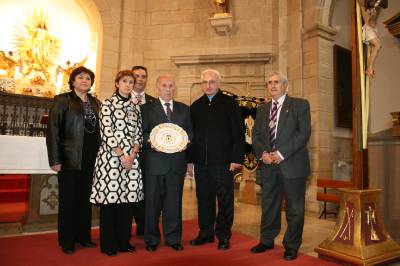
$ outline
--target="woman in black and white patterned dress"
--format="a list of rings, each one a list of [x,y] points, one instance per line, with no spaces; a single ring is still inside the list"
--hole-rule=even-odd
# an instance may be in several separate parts
[[[94,204],[100,206],[100,247],[102,252],[110,256],[116,255],[119,252],[132,252],[136,249],[129,243],[131,224],[130,214],[135,203],[142,201],[144,197],[142,177],[138,159],[138,154],[142,140],[141,116],[130,97],[134,84],[134,78],[131,70],[125,70],[118,73],[115,80],[115,86],[116,90],[110,99],[105,100],[102,105],[99,118],[100,122],[101,144],[96,161],[95,168],[95,175],[92,188],[91,201]]]

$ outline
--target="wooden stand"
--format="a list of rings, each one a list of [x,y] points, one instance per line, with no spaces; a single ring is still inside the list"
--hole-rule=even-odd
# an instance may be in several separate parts
[[[253,173],[255,176],[255,172],[253,172],[251,173],[247,171],[243,171],[243,178],[245,181],[245,185],[241,194],[241,196],[239,200],[241,202],[256,205],[258,205],[258,203],[255,188],[255,178],[253,177]]]
[[[390,237],[385,228],[381,214],[379,200],[381,189],[358,190],[348,189],[340,189],[342,193],[341,203],[338,220],[334,229],[330,236],[315,249],[320,258],[349,263],[356,265],[372,265],[394,261],[400,259],[400,246]]]

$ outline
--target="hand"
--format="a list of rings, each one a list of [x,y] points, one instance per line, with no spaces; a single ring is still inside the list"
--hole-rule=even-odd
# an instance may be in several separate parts
[[[57,164],[52,166],[51,165],[51,169],[56,172],[62,171],[61,170],[62,164]]]
[[[274,156],[273,158],[272,153],[263,152],[262,156],[262,160],[264,163],[265,164],[270,164],[274,163]]]
[[[194,172],[194,164],[192,163],[188,163],[187,166],[187,171],[188,175],[192,177]]]
[[[132,160],[130,156],[128,156],[124,155],[120,157],[121,163],[121,164],[126,170],[130,170],[132,167],[133,160]]]
[[[129,158],[133,161],[132,162],[136,159],[138,153],[134,151],[132,151],[132,152],[129,157],[131,157]]]
[[[230,163],[229,171],[233,171],[232,172],[236,170],[241,168],[242,166],[241,164],[235,163]]]
[[[277,152],[273,152],[271,153],[270,153],[273,159],[273,162],[277,164],[280,164],[282,161],[282,159]]]

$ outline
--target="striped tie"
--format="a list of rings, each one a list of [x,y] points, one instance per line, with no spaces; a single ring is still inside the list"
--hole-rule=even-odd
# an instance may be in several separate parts
[[[172,111],[170,107],[170,103],[164,103],[164,104],[166,107],[166,115],[168,120],[171,121],[171,115]]]
[[[277,122],[278,106],[278,102],[275,101],[274,100],[272,109],[270,113],[269,130],[269,140],[273,151],[275,151],[276,147],[276,138]]]

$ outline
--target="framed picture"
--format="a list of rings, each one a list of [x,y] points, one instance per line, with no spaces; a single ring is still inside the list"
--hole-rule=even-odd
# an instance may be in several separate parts
[[[339,127],[352,129],[352,63],[351,59],[352,57],[351,50],[345,48],[334,44],[334,78],[335,108],[335,123],[336,127]]]

